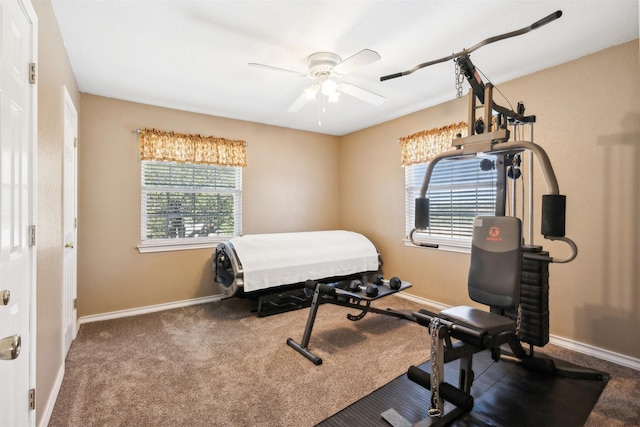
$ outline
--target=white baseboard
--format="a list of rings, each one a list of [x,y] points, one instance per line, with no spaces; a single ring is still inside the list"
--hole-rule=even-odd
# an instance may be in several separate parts
[[[558,336],[550,335],[550,343],[571,350],[588,355],[640,371],[640,359],[635,358],[622,354],[603,349],[587,344],[582,343]]]
[[[447,305],[434,301],[403,292],[400,292],[395,295],[419,304],[428,306],[438,311],[446,309],[452,306]]]
[[[42,417],[40,419],[39,427],[44,427],[48,426],[59,392],[60,391],[65,371],[65,367],[64,362],[60,367],[53,386],[51,394],[50,394],[43,411]]]
[[[77,322],[80,324],[126,317],[139,315],[183,307],[217,301],[223,299],[224,295],[214,295],[205,297],[191,299],[142,307],[99,314],[80,317]]]
[[[550,335],[549,342],[560,347],[598,358],[603,360],[634,369],[640,371],[640,359],[632,357],[590,345],[554,335]],[[408,300],[431,307],[439,311],[451,307],[441,303],[413,295],[401,292],[395,295],[397,295]]]

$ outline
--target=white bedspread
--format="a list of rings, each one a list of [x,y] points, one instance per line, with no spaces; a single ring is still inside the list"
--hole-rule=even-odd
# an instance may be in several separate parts
[[[378,253],[373,244],[364,236],[354,232],[338,230],[334,231],[324,231],[249,235],[234,238],[230,240],[242,265],[244,276],[244,291],[249,292],[287,284],[303,282],[309,279],[315,280],[369,271],[376,271],[378,267]]]

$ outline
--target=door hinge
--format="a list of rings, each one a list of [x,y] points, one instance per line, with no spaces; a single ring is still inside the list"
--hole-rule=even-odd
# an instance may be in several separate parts
[[[74,148],[77,148],[78,142],[78,138],[76,137],[74,137]]]
[[[36,227],[35,225],[31,225],[29,228],[29,231],[30,247],[32,247],[36,245]]]
[[[75,217],[74,220],[74,229],[77,229],[77,217]]]
[[[30,389],[29,392],[29,410],[35,410],[35,398],[36,400],[35,393],[35,389]]]
[[[36,82],[36,63],[30,63],[29,66],[29,83],[31,84],[35,84]]]
[[[74,298],[73,303],[73,308],[76,309],[77,309],[77,298]]]

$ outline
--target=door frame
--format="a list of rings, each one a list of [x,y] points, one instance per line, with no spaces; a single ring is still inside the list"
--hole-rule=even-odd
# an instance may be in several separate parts
[[[38,180],[38,99],[38,77],[36,74],[35,83],[30,85],[31,89],[30,112],[29,116],[30,124],[30,147],[31,167],[29,184],[31,197],[29,204],[29,213],[30,221],[37,237],[37,200]],[[28,288],[29,299],[29,389],[36,389],[37,317],[37,238],[32,246],[30,281]],[[32,29],[31,52],[32,62],[38,66],[38,18],[31,0],[17,0],[18,4],[22,7],[30,21]],[[29,410],[29,426],[34,427],[36,424],[37,410]]]
[[[64,139],[63,150],[66,152],[68,143],[73,144],[73,166],[72,189],[68,188],[67,176],[65,168],[67,167],[66,153],[63,154],[63,201],[63,246],[63,251],[70,250],[74,252],[69,256],[75,257],[73,264],[74,269],[72,273],[74,277],[68,278],[66,264],[68,253],[63,255],[63,299],[62,303],[63,307],[62,324],[63,360],[66,359],[69,347],[77,335],[78,329],[77,312],[74,306],[74,301],[77,296],[77,186],[77,157],[78,115],[77,110],[66,86],[64,86]],[[73,213],[71,213],[73,224],[73,239],[69,242],[66,241],[67,227],[67,221],[71,218],[67,218],[67,193],[70,189],[73,193]],[[66,333],[68,329],[67,314],[71,313],[70,318],[71,337],[68,343]],[[72,135],[67,135],[67,124],[69,123],[73,126]],[[67,243],[71,243],[73,248],[66,248]],[[73,141],[68,140],[69,136]],[[66,288],[71,284],[70,289]]]

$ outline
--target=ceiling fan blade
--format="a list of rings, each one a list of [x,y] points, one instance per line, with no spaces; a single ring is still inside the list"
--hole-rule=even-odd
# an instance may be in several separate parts
[[[290,112],[296,112],[300,110],[308,100],[306,93],[303,92],[291,105],[288,109],[287,111]]]
[[[363,50],[348,58],[336,65],[333,69],[334,72],[338,74],[343,76],[350,73],[364,66],[377,61],[381,59],[380,55],[376,52],[369,49],[363,49]]]
[[[316,95],[319,90],[319,84],[314,84],[303,91],[301,95],[293,102],[287,111],[290,112],[296,112],[300,110],[308,101],[315,99]]]
[[[296,75],[300,77],[306,77],[309,75],[306,73],[304,73],[297,71],[282,68],[256,63],[248,63],[249,66],[257,67],[258,68],[262,68],[274,71],[283,72]]]
[[[377,94],[353,85],[346,83],[341,83],[338,87],[338,91],[346,94],[373,105],[380,105],[385,102],[386,98],[382,96]]]

